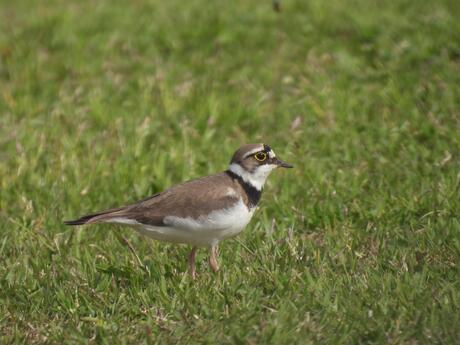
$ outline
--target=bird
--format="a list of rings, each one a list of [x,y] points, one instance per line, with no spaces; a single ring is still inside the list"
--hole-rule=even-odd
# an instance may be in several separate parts
[[[177,243],[190,244],[192,248],[188,256],[188,271],[192,278],[196,278],[196,269],[195,260],[198,247],[207,247],[210,253],[209,258],[209,264],[214,273],[219,270],[217,255],[218,245],[221,241],[238,235],[249,223],[260,200],[263,187],[270,173],[277,168],[290,168],[294,166],[279,159],[269,145],[261,143],[242,145],[233,155],[227,170],[219,173],[187,181],[172,187],[135,203],[129,205],[92,213],[73,220],[63,222],[70,226],[107,223],[129,226],[141,234],[156,240]]]

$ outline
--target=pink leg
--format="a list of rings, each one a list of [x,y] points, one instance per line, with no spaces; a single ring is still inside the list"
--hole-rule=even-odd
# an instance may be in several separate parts
[[[209,261],[210,263],[211,269],[215,272],[217,272],[219,270],[219,266],[217,260],[217,245],[213,245],[211,248]]]

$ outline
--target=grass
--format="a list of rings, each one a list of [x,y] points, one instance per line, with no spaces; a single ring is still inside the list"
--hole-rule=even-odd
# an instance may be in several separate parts
[[[271,1],[75,1],[2,1],[0,5],[0,334],[2,343],[193,344],[458,344],[460,337],[460,154],[460,26],[458,1],[306,1],[282,0],[280,12],[273,11]],[[188,248],[150,241],[125,228],[98,226],[77,229],[65,227],[61,221],[93,211],[132,202],[179,182],[225,169],[234,150],[244,142],[268,142],[281,158],[297,166],[292,170],[274,173],[266,187],[260,208],[244,233],[221,244],[221,270],[216,276],[209,270],[204,250],[198,256],[199,279],[193,282],[185,273]],[[122,237],[129,240],[140,260],[123,244]]]

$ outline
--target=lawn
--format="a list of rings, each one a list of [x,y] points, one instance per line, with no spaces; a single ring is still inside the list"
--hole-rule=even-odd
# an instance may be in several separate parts
[[[58,1],[1,1],[0,9],[0,343],[101,344],[459,344],[460,334],[460,2],[456,1],[282,0],[277,12],[271,0],[261,1]],[[235,149],[248,142],[268,142],[281,158],[295,165],[295,169],[275,172],[269,179],[258,211],[243,234],[220,245],[221,272],[213,274],[208,266],[206,249],[198,254],[198,278],[194,282],[186,273],[186,256],[190,248],[148,240],[129,229],[115,226],[67,227],[62,222],[92,211],[134,202],[181,181],[225,170]]]

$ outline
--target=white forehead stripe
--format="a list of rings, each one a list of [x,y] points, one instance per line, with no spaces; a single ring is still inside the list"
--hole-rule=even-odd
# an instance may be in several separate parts
[[[263,146],[259,146],[261,147],[252,150],[246,153],[243,157],[244,158],[246,158],[258,152],[263,151],[264,151],[265,147]],[[267,152],[270,159],[271,158],[275,158],[276,156],[273,150],[271,149]]]
[[[263,150],[263,146],[261,146],[261,147],[254,149],[246,153],[243,157],[244,158],[249,157],[249,156],[254,154],[258,152]]]

